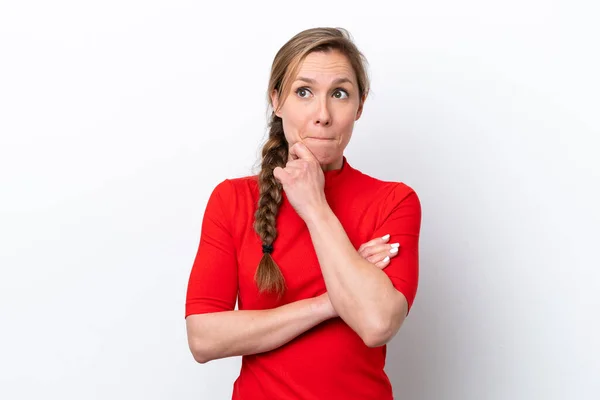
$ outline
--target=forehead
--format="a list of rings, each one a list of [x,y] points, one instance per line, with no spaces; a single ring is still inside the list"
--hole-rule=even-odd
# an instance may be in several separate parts
[[[347,57],[339,51],[334,50],[326,52],[315,52],[308,54],[299,67],[297,77],[303,77],[313,79],[325,83],[336,78],[345,77],[354,82],[356,81],[355,73],[351,64]]]

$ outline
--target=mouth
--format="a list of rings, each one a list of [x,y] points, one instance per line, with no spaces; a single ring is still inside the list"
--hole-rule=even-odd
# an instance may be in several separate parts
[[[304,139],[310,139],[320,141],[331,141],[336,139],[332,138],[324,138],[312,137],[308,137]]]

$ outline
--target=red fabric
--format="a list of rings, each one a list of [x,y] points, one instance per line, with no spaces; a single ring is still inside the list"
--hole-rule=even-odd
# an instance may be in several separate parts
[[[292,207],[285,195],[277,219],[277,237],[272,255],[284,275],[288,289],[280,301],[273,295],[259,295],[254,280],[255,271],[262,256],[261,240],[252,228],[258,197],[257,176],[224,180],[215,187],[208,201],[203,219],[200,242],[188,283],[185,315],[233,310],[239,293],[238,309],[268,309],[299,300],[314,297],[327,291],[313,244],[305,224]],[[384,370],[386,347],[369,348],[341,318],[334,318],[318,325],[277,349],[259,354],[243,356],[241,372],[234,384],[233,399],[251,400],[266,399],[361,399],[393,399],[392,388]],[[345,157],[342,169],[325,172],[325,194],[330,206],[340,221],[355,248],[376,237],[391,234],[389,243],[400,242],[399,253],[384,270],[397,290],[403,293],[411,308],[416,294],[418,282],[418,248],[421,219],[421,206],[416,192],[404,183],[378,180],[352,168]]]

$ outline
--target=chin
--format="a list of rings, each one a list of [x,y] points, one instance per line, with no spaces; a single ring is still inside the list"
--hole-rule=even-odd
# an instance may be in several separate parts
[[[342,154],[337,154],[339,153],[331,154],[333,153],[329,152],[326,154],[317,154],[313,152],[319,163],[319,164],[323,166],[332,164],[337,162],[341,157],[342,159]]]
[[[310,150],[320,163],[329,163],[330,161],[335,159],[337,153],[332,153],[332,151],[331,150],[327,150],[313,146],[308,145],[309,150]]]

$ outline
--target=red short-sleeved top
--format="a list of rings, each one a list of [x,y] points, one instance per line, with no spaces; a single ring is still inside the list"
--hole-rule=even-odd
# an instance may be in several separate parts
[[[314,297],[326,292],[325,284],[307,226],[294,210],[284,193],[276,224],[278,233],[272,256],[282,271],[287,287],[285,295],[278,301],[276,295],[260,294],[253,278],[262,255],[262,242],[252,227],[259,194],[256,175],[224,180],[215,187],[208,201],[203,219],[200,242],[189,278],[184,315],[234,310],[237,297],[239,310],[269,309],[302,299]],[[392,388],[384,371],[386,345],[370,349],[340,317],[323,322],[280,347],[265,353],[243,356],[240,374],[234,384],[232,399],[252,400],[265,399],[342,399],[346,400],[393,399]],[[325,172],[325,194],[329,205],[341,223],[352,244],[358,249],[360,245],[378,236],[391,235],[389,243],[400,242],[399,253],[384,270],[397,290],[406,297],[410,311],[416,294],[418,284],[419,242],[421,219],[421,206],[416,192],[404,183],[378,180],[351,167],[344,155],[342,168]]]

